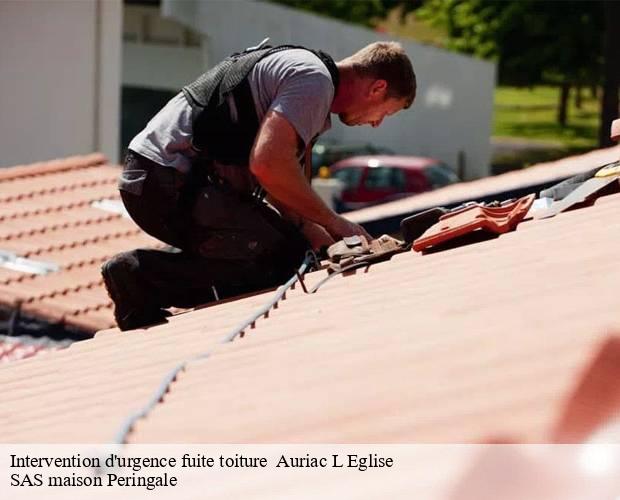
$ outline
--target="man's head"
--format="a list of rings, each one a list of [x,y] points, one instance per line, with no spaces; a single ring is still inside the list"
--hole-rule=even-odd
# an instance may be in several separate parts
[[[332,106],[332,112],[337,113],[342,122],[350,126],[368,124],[377,127],[384,118],[410,106],[415,98],[416,88],[416,79],[411,62],[400,44],[393,42],[376,42],[365,47],[356,53],[338,63],[341,76],[341,82]]]

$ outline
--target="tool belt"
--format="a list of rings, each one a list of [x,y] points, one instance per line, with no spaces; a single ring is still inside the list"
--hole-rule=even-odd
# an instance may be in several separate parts
[[[364,236],[357,235],[346,237],[330,246],[327,251],[328,256],[330,260],[329,270],[333,272],[340,272],[345,270],[350,266],[357,267],[358,265],[374,263],[389,260],[394,254],[402,252],[408,249],[408,245],[404,242],[388,235],[384,235],[369,242]]]

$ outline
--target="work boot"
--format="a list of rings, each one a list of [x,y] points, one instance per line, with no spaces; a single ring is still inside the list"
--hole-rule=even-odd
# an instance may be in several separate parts
[[[171,314],[167,311],[149,303],[146,299],[148,292],[140,284],[137,275],[137,262],[131,251],[119,254],[102,265],[101,272],[108,294],[114,303],[114,317],[119,328],[123,331],[140,328],[164,322]]]

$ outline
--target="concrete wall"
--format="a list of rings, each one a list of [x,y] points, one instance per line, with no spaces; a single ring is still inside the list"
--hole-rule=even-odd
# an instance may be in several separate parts
[[[456,167],[460,150],[466,154],[466,178],[482,177],[489,174],[490,144],[495,68],[493,64],[404,40],[400,40],[413,62],[418,79],[418,96],[412,108],[387,120],[377,129],[366,127],[345,127],[334,118],[334,129],[325,135],[341,142],[369,142],[391,148],[398,153],[434,156]],[[325,50],[337,59],[346,57],[368,43],[387,38],[370,30],[267,3],[244,0],[227,1],[215,0],[162,0],[162,13],[208,35],[208,42],[205,46],[208,61],[216,62],[233,52],[256,44],[269,35],[273,44],[294,43]]]
[[[177,91],[201,74],[207,65],[207,54],[202,48],[202,36],[184,25],[173,20],[162,17],[158,6],[126,4],[123,9],[123,56],[122,85],[147,89]]]
[[[0,166],[7,166],[99,151],[116,161],[118,153],[118,140],[122,7],[121,0],[1,0],[0,8]]]
[[[195,47],[184,47],[164,46],[131,42],[123,42],[123,61],[122,84],[130,86],[152,89],[173,90],[180,90],[183,86],[192,81],[204,71],[206,64],[203,50]]]

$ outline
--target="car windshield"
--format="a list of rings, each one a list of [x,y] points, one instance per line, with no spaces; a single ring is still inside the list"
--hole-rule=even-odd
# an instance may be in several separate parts
[[[441,187],[458,182],[459,182],[459,178],[450,167],[442,163],[429,166],[425,169],[425,173],[431,185],[434,189]]]
[[[343,183],[345,190],[349,190],[354,188],[358,186],[363,172],[363,168],[359,167],[352,167],[348,168],[342,168],[337,170],[333,173],[333,177],[339,180]]]
[[[366,188],[370,190],[380,190],[389,189],[404,190],[406,186],[406,180],[405,173],[400,169],[396,167],[386,166],[377,166],[369,169],[364,183]]]

